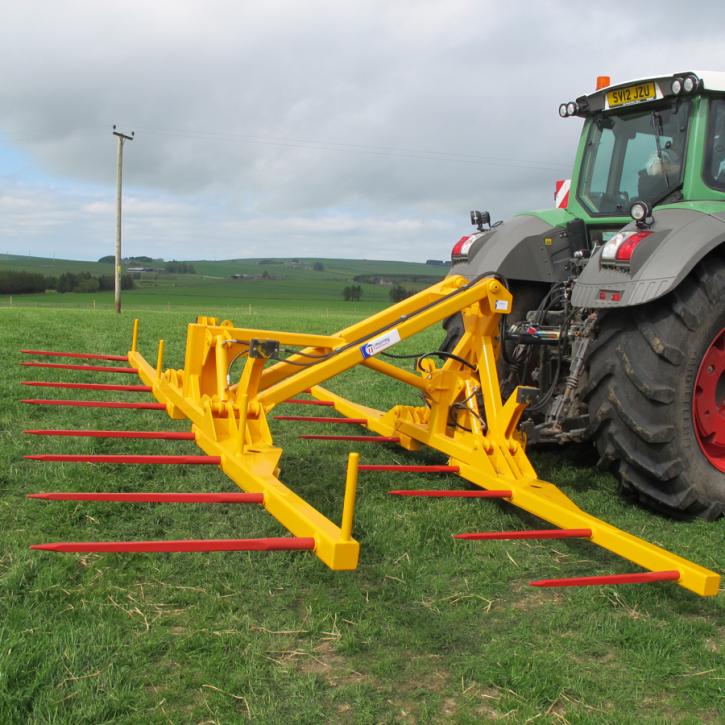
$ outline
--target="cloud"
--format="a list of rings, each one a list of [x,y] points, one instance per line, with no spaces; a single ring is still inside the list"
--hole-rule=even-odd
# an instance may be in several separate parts
[[[175,257],[198,256],[200,238],[216,257],[238,256],[262,239],[274,239],[280,254],[296,254],[302,239],[310,254],[326,254],[334,236],[324,232],[346,219],[336,244],[351,256],[389,255],[418,259],[446,256],[450,242],[466,229],[467,210],[485,205],[497,219],[525,208],[550,205],[554,180],[568,174],[581,124],[556,116],[557,105],[590,89],[597,74],[610,73],[616,80],[691,67],[716,67],[721,60],[722,3],[702,3],[697,12],[709,22],[680,23],[680,4],[660,2],[656,13],[622,1],[596,7],[560,1],[543,4],[512,2],[370,0],[366,3],[271,0],[263,4],[220,2],[43,3],[32,0],[6,7],[0,32],[0,59],[7,70],[0,88],[0,140],[31,169],[19,197],[40,200],[47,222],[14,220],[0,235],[0,246],[42,239],[26,229],[45,228],[44,245],[87,257],[99,234],[107,238],[114,223],[99,204],[113,205],[115,165],[113,123],[137,136],[125,146],[125,233],[129,243],[176,249]],[[16,172],[0,179],[0,194],[19,178]]]

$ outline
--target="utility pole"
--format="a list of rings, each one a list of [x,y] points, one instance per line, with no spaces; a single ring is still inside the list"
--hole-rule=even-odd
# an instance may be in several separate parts
[[[120,314],[121,310],[121,257],[122,199],[122,181],[123,149],[124,141],[128,140],[131,141],[134,137],[134,132],[129,136],[116,130],[116,126],[114,123],[113,128],[113,135],[118,138],[117,151],[116,176],[116,229],[115,252],[115,311]]]

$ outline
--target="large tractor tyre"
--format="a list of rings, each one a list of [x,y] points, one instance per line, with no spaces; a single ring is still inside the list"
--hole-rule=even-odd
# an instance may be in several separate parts
[[[646,306],[607,313],[588,358],[589,379],[586,388],[592,432],[602,464],[617,471],[625,493],[630,493],[647,506],[676,517],[715,519],[725,511],[725,260],[713,257],[700,264],[674,292]]]

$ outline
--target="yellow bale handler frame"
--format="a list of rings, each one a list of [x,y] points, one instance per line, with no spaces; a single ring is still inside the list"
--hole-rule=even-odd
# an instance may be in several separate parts
[[[501,316],[511,311],[511,293],[494,277],[470,281],[454,275],[369,318],[329,336],[235,327],[231,322],[202,317],[188,327],[184,369],[163,369],[164,342],[160,340],[155,367],[138,352],[138,322],[134,324],[132,348],[127,359],[172,418],[190,420],[197,445],[209,456],[220,456],[220,467],[243,491],[263,493],[265,509],[296,537],[313,537],[315,554],[333,570],[352,570],[359,564],[359,544],[352,536],[358,454],[350,454],[340,527],[318,511],[278,479],[281,449],[274,444],[267,420],[275,406],[307,390],[319,401],[328,401],[342,415],[360,419],[365,427],[382,436],[396,437],[402,447],[413,452],[425,445],[444,453],[463,479],[483,489],[511,491],[507,501],[561,528],[590,529],[590,541],[653,572],[677,572],[676,583],[700,595],[715,595],[719,588],[719,575],[610,525],[584,512],[553,484],[539,479],[525,452],[525,438],[517,426],[533,389],[519,387],[503,402],[496,370]],[[427,404],[420,406],[397,405],[386,412],[360,405],[324,389],[320,384],[358,364],[420,390]],[[427,357],[419,361],[417,375],[375,357],[381,351],[460,311],[466,331],[441,365]],[[233,380],[229,374],[238,358],[245,362],[238,380]],[[284,348],[297,349],[282,358]]]

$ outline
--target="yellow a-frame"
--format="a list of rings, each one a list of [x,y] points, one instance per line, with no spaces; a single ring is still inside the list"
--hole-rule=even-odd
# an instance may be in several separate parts
[[[136,322],[128,360],[172,417],[190,419],[197,445],[210,456],[219,456],[221,469],[244,491],[263,493],[265,509],[295,536],[314,538],[314,553],[333,570],[351,570],[358,565],[359,545],[351,536],[358,457],[350,454],[341,526],[336,525],[278,479],[278,464],[282,450],[274,445],[267,418],[276,405],[306,391],[380,435],[394,437],[403,448],[414,451],[425,444],[443,453],[459,476],[485,490],[504,489],[511,494],[505,500],[563,529],[586,530],[592,542],[653,572],[665,572],[680,585],[700,595],[716,595],[720,579],[717,574],[606,523],[584,512],[554,485],[539,479],[525,452],[525,439],[517,427],[532,389],[518,387],[506,401],[502,401],[496,368],[500,316],[511,311],[511,294],[501,282],[491,277],[472,281],[454,275],[361,322],[328,336],[235,327],[231,322],[202,317],[188,327],[184,369],[163,369],[163,340],[159,344],[156,367],[146,361],[138,351],[138,326]],[[386,412],[363,406],[327,391],[320,384],[358,364],[419,389],[428,404],[418,407],[398,405]],[[420,361],[418,375],[378,359],[377,353],[460,311],[466,331],[440,367],[430,357]],[[246,360],[240,378],[231,380],[232,363],[240,357]],[[280,359],[283,347],[298,349]]]

